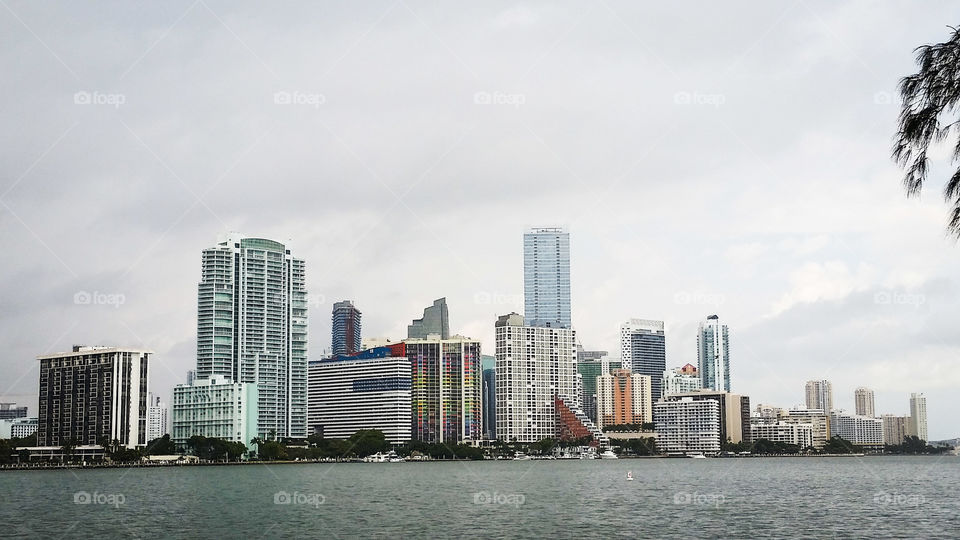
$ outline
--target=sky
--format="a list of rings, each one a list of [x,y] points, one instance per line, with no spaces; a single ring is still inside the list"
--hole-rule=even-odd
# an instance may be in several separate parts
[[[948,209],[941,194],[951,166],[948,147],[933,150],[930,179],[920,198],[906,199],[890,151],[898,113],[897,80],[915,70],[913,48],[946,39],[960,12],[955,3],[776,2],[543,2],[460,4],[398,0],[357,4],[298,3],[267,6],[234,2],[44,3],[4,0],[0,5],[0,345],[0,400],[25,404],[36,414],[39,355],[69,350],[73,344],[102,344],[152,349],[151,388],[165,399],[195,364],[196,308],[201,252],[229,231],[282,240],[308,265],[310,359],[329,351],[332,302],[350,298],[363,313],[363,336],[405,337],[406,325],[436,298],[447,297],[452,331],[479,339],[492,355],[495,318],[522,309],[522,232],[532,226],[563,226],[571,233],[572,314],[579,341],[587,348],[617,351],[619,325],[631,317],[665,320],[669,366],[696,363],[696,324],[714,313],[730,328],[732,388],[757,402],[787,407],[803,404],[805,380],[830,379],[837,406],[852,410],[855,387],[873,388],[878,413],[907,414],[911,391],[927,395],[930,440],[960,437],[960,334],[956,331],[960,245],[945,233]]]

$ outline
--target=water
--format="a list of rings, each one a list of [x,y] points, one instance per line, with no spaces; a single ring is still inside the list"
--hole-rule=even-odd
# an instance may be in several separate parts
[[[958,538],[960,499],[956,490],[960,476],[960,459],[953,457],[874,457],[866,458],[665,459],[590,461],[528,461],[374,464],[326,464],[90,470],[0,471],[0,538],[332,538],[383,537],[464,538],[573,538],[596,537],[651,538],[794,538]],[[626,481],[626,471],[633,471],[634,481]]]

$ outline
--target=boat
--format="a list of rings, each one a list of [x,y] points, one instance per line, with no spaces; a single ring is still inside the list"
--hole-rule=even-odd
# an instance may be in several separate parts
[[[522,452],[517,452],[513,458],[513,460],[529,460],[532,458],[531,457]]]
[[[626,476],[627,481],[632,481],[633,479],[632,471],[628,471],[627,474],[627,478]]]
[[[600,454],[600,458],[603,459],[618,459],[618,456],[611,450],[606,450]]]
[[[706,456],[701,453],[692,453],[694,454],[689,454],[690,459],[691,458],[698,459],[706,459]]]

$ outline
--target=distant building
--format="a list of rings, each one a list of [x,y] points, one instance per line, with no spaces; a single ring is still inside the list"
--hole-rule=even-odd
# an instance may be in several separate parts
[[[759,439],[765,439],[774,442],[796,445],[803,449],[813,446],[813,426],[809,424],[782,422],[751,424],[751,438],[755,442]]]
[[[857,415],[872,417],[875,417],[875,402],[873,390],[864,387],[860,387],[855,390],[854,396],[855,398],[855,410]]]
[[[829,416],[826,412],[821,409],[809,409],[793,408],[789,410],[787,415],[779,418],[780,421],[788,423],[808,424],[812,426],[812,446],[817,449],[822,449],[831,436]]]
[[[909,429],[910,417],[890,414],[883,414],[881,418],[883,429],[883,440],[885,445],[898,445],[904,443],[905,436],[909,434]]]
[[[332,347],[333,355],[346,355],[355,353],[361,350],[361,313],[349,299],[334,303],[332,314]]]
[[[646,375],[632,372],[628,369],[619,369],[610,374],[604,374],[597,378],[597,396],[598,418],[597,427],[602,430],[606,426],[622,424],[640,424],[652,422],[652,386],[650,377]]]
[[[411,364],[412,384],[412,421],[411,439],[433,443],[454,443],[478,441],[482,439],[482,390],[481,345],[479,341],[461,336],[453,336],[448,339],[409,339],[404,342],[407,356]]]
[[[258,436],[258,386],[253,383],[234,382],[222,375],[215,375],[208,378],[194,380],[192,385],[181,384],[174,387],[173,392],[171,438],[179,449],[185,449],[189,438],[195,435],[211,438],[217,438],[245,444],[249,450],[255,449],[251,441]]]
[[[621,349],[621,359],[633,372],[649,376],[651,381],[654,400],[660,399],[663,395],[663,384],[662,380],[666,366],[664,322],[656,320],[636,319],[631,319],[620,326]]]
[[[611,373],[614,370],[623,368],[622,363],[619,359],[600,358],[602,359],[577,360],[577,369],[581,379],[581,407],[585,413],[593,422],[597,423],[597,378],[602,375]]]
[[[927,410],[926,398],[923,393],[911,393],[909,403],[910,416],[909,431],[909,435],[915,436],[924,441],[928,441]]]
[[[16,417],[18,418],[0,419],[0,439],[23,438],[28,437],[37,432],[38,424],[38,419],[35,417]]]
[[[758,404],[755,409],[756,417],[767,419],[778,419],[785,416],[789,413],[783,408],[767,404]]]
[[[495,356],[491,355],[482,355],[481,359],[483,383],[482,392],[483,409],[482,430],[484,438],[490,440],[496,440],[496,387]]]
[[[730,375],[729,331],[727,325],[721,324],[717,315],[709,315],[705,321],[700,323],[697,336],[698,368],[701,378],[703,389],[731,392]]]
[[[696,367],[688,363],[681,367],[672,369],[664,372],[663,377],[663,388],[662,397],[666,397],[670,395],[689,392],[693,392],[702,389],[702,382]]]
[[[78,445],[97,445],[117,440],[122,447],[133,448],[146,445],[146,419],[149,364],[153,353],[149,351],[123,348],[105,347],[75,346],[72,352],[37,357],[40,363],[39,389],[38,446],[62,446],[73,439]]]
[[[833,408],[832,384],[827,380],[811,380],[806,382],[805,387],[806,409],[820,409],[829,415]]]
[[[524,234],[524,308],[527,326],[538,327],[571,328],[570,257],[569,233],[562,228],[546,227],[544,228],[533,228]]]
[[[294,257],[288,245],[272,240],[229,233],[214,246],[202,251],[201,279],[198,285],[197,378],[202,380],[217,375],[241,383],[258,384],[259,437],[266,438],[272,431],[280,438],[306,438],[307,338],[307,297],[304,260]]]
[[[553,400],[553,408],[555,415],[556,434],[554,438],[561,441],[576,441],[587,437],[591,438],[589,445],[607,449],[610,445],[610,440],[586,415],[573,399],[566,396],[556,395]]]
[[[695,401],[704,400],[713,400],[719,402],[720,426],[721,443],[728,441],[732,443],[750,442],[750,406],[749,397],[741,395],[704,389],[699,391],[670,395],[663,399],[670,401],[676,401],[688,398]]]
[[[506,441],[530,443],[557,436],[555,397],[560,395],[570,402],[574,409],[581,409],[582,403],[576,403],[577,386],[576,337],[574,329],[557,327],[538,327],[527,325],[523,316],[513,313],[499,317],[495,325],[496,345],[496,429],[498,437]]]
[[[407,339],[423,340],[436,336],[440,339],[446,340],[450,338],[448,309],[445,298],[441,298],[434,301],[432,306],[425,308],[423,314],[422,318],[413,320],[408,327]]]
[[[657,446],[660,451],[667,453],[695,453],[714,454],[720,451],[721,435],[720,403],[714,399],[696,400],[691,397],[684,397],[676,399],[663,400],[653,404],[653,417],[657,434]]]
[[[577,362],[586,362],[598,360],[608,356],[608,351],[592,350],[585,350],[582,345],[578,344],[577,347]]]
[[[160,438],[169,433],[169,416],[167,404],[161,401],[160,397],[150,393],[148,395],[147,420],[147,442]]]
[[[14,407],[15,403],[0,403],[0,420],[6,420],[18,418],[22,418],[27,416],[27,406],[19,407]]]
[[[361,346],[360,350],[372,349],[373,348],[383,347],[395,344],[396,342],[386,337],[370,337],[368,338],[362,338],[361,342]]]
[[[312,432],[321,433],[327,438],[347,439],[359,430],[380,430],[392,444],[403,444],[411,440],[411,388],[412,384],[411,363],[406,354],[406,348],[402,342],[392,346],[367,350],[352,355],[343,355],[309,363],[309,418],[308,423]]]
[[[833,411],[830,416],[830,428],[831,436],[837,436],[858,446],[879,447],[884,444],[883,422],[877,418],[845,413],[841,411]]]

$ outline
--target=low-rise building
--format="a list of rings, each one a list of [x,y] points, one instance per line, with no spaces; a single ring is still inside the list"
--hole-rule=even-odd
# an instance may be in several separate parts
[[[780,417],[780,421],[788,423],[807,424],[812,425],[812,446],[817,449],[822,449],[831,436],[829,416],[825,411],[821,409],[791,408],[786,416]]]
[[[721,407],[718,400],[710,399],[697,400],[692,397],[682,397],[677,399],[659,401],[653,405],[653,414],[657,435],[657,444],[660,451],[668,453],[695,453],[714,454],[720,451],[721,437]]]
[[[689,398],[695,400],[711,400],[719,403],[721,443],[728,441],[732,443],[750,442],[750,404],[748,396],[713,390],[704,389],[697,391],[670,395],[664,399],[668,401]]]
[[[181,384],[174,387],[171,438],[178,448],[182,449],[186,447],[187,440],[194,435],[244,443],[249,450],[254,448],[252,441],[258,434],[258,388],[256,383],[238,383],[219,375],[215,375],[208,378],[194,380],[192,385]]]
[[[752,423],[750,427],[752,440],[764,439],[769,441],[796,445],[803,449],[813,446],[813,425],[800,423],[778,422],[768,423]]]
[[[873,447],[881,447],[884,443],[883,421],[879,418],[844,413],[840,411],[833,411],[830,416],[830,431],[832,436],[838,436],[858,446]]]
[[[8,419],[0,419],[0,439],[23,438],[28,437],[37,432],[38,420],[36,417],[19,417]]]

